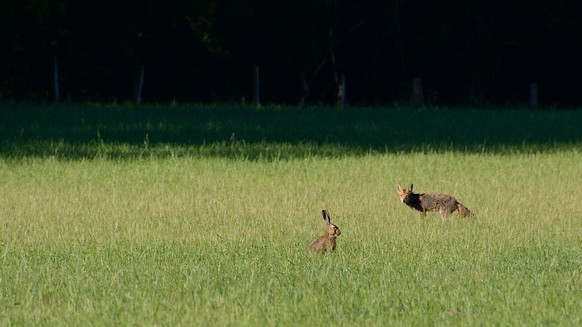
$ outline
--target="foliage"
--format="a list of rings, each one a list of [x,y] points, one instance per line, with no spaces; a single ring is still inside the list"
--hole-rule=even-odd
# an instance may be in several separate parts
[[[235,101],[252,98],[252,67],[261,66],[262,97],[266,103],[298,104],[305,93],[304,86],[308,86],[307,103],[333,104],[339,75],[347,76],[347,96],[351,104],[370,105],[409,101],[412,78],[422,77],[428,102],[441,105],[526,103],[528,83],[539,82],[541,104],[548,106],[580,105],[580,67],[577,63],[581,49],[582,21],[571,0],[533,1],[372,1],[365,2],[318,0],[290,1],[214,1],[210,0],[118,1],[106,0],[94,2],[36,0],[32,1],[5,1],[0,4],[0,43],[4,50],[0,54],[0,100],[21,100],[49,101],[53,99],[53,59],[58,58],[62,96],[76,101],[131,101],[141,67],[145,68],[144,100],[153,102],[177,100],[190,102]]]

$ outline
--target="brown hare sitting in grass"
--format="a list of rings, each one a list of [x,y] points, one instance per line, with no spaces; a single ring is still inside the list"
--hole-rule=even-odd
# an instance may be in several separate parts
[[[336,239],[341,233],[340,229],[335,225],[331,224],[330,217],[329,213],[324,209],[322,212],[323,218],[326,224],[324,234],[318,238],[310,245],[309,250],[314,253],[324,253],[328,251],[333,251],[336,247]]]
[[[473,213],[467,208],[450,195],[439,193],[413,193],[413,186],[412,183],[408,189],[403,189],[397,184],[397,192],[401,201],[410,207],[420,212],[420,216],[424,219],[427,211],[438,211],[443,217],[447,217],[451,213],[457,209],[459,216],[463,218],[474,217]]]

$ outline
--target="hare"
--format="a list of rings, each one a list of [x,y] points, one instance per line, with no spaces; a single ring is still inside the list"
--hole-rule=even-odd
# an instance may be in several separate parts
[[[402,202],[412,208],[420,212],[420,216],[424,218],[427,211],[438,211],[443,217],[447,217],[451,213],[457,210],[460,217],[465,218],[475,216],[472,212],[453,197],[449,195],[441,193],[422,193],[418,194],[413,192],[413,186],[412,183],[408,189],[402,189],[400,185],[397,185],[397,192],[401,201]]]
[[[329,213],[324,209],[322,212],[323,218],[326,224],[324,234],[318,238],[310,245],[309,250],[314,253],[324,253],[328,251],[334,251],[336,247],[336,239],[341,233],[340,229],[335,225],[331,224],[330,217]]]

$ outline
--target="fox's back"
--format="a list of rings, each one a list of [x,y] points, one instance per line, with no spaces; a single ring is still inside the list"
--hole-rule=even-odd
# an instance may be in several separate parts
[[[456,208],[458,201],[453,197],[449,195],[440,193],[424,193],[419,195],[419,199],[423,206],[427,210],[438,210],[443,207],[446,208]]]

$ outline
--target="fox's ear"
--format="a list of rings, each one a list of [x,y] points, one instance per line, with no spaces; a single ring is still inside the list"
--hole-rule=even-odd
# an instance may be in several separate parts
[[[409,189],[409,190],[411,193],[413,189],[413,185],[411,182]]]
[[[402,189],[400,185],[398,183],[396,188],[397,192],[402,192]]]

